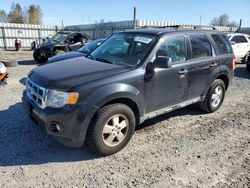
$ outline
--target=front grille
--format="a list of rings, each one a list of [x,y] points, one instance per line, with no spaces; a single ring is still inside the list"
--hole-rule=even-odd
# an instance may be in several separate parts
[[[27,77],[26,86],[26,91],[28,96],[35,104],[41,108],[45,108],[46,106],[46,89],[36,84],[28,78]]]

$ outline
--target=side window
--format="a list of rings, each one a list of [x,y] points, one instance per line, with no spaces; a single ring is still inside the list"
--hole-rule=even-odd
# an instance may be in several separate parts
[[[224,35],[217,34],[213,34],[211,35],[218,48],[220,52],[220,54],[227,54],[231,53],[231,50],[230,45],[226,36]]]
[[[192,59],[205,57],[212,56],[212,49],[211,45],[206,37],[207,36],[201,35],[191,35],[190,37],[192,52]]]
[[[236,43],[247,43],[247,41],[245,37],[243,36],[235,36],[230,40],[233,41]]]
[[[161,44],[159,48],[156,53],[156,57],[163,56],[165,56],[171,58],[173,62],[184,61],[187,59],[187,49],[186,45],[185,38],[184,36],[173,36],[171,37],[167,37]]]
[[[238,36],[239,38],[239,43],[247,43],[247,38],[246,40],[245,36]]]

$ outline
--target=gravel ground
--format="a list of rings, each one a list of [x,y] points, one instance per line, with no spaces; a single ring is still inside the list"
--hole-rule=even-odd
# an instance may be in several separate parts
[[[99,158],[86,148],[78,149],[73,149],[62,146],[37,129],[26,116],[22,107],[21,100],[24,78],[31,69],[37,66],[32,60],[32,53],[28,51],[12,52],[0,51],[0,59],[11,59],[20,61],[18,67],[10,68],[9,86],[1,87],[0,110],[0,187],[130,187],[250,187],[250,73],[245,72],[245,65],[238,65],[232,85],[228,91],[223,105],[218,111],[212,114],[205,114],[199,111],[195,105],[149,120],[139,127],[129,145],[120,152],[112,156]]]

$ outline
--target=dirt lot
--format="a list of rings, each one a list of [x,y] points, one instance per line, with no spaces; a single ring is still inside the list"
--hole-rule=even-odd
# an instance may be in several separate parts
[[[138,128],[130,144],[120,152],[112,156],[100,158],[85,148],[81,149],[75,149],[67,148],[57,143],[46,135],[38,130],[26,116],[22,107],[21,100],[24,78],[31,69],[37,66],[32,59],[32,52],[8,52],[0,51],[0,59],[12,59],[19,60],[19,66],[10,69],[9,85],[0,88],[1,93],[0,100],[0,187],[250,187],[250,73],[246,72],[245,65],[238,65],[232,85],[228,91],[223,106],[213,114],[205,114],[199,111],[194,105],[159,117],[146,122]]]

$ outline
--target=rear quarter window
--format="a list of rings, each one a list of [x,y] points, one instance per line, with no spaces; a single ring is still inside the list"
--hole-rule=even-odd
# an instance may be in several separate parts
[[[191,35],[190,38],[192,53],[192,59],[207,57],[212,56],[212,47],[210,43],[205,35]]]
[[[219,50],[219,54],[228,54],[232,53],[232,48],[231,50],[230,44],[226,36],[225,35],[217,34],[212,34],[211,36],[213,39],[215,43]]]

